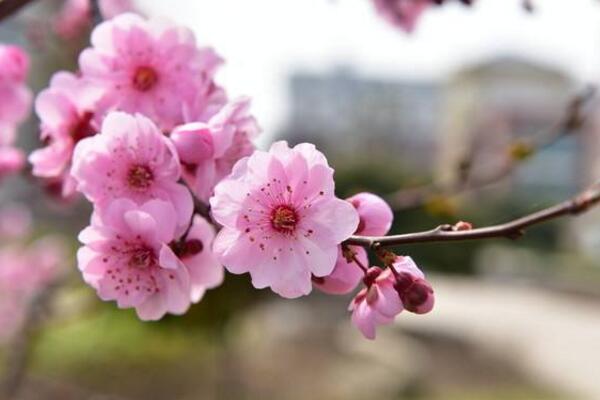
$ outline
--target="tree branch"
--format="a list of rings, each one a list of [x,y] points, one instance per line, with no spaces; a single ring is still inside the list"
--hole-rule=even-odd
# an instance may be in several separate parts
[[[0,0],[0,21],[1,21],[9,17],[21,9],[21,8],[34,1],[35,0]]]
[[[526,160],[528,156],[552,145],[562,138],[574,132],[582,126],[584,119],[582,109],[595,95],[597,89],[593,86],[588,86],[569,102],[562,118],[549,128],[536,133],[529,141],[518,141],[512,144],[527,153],[517,157],[509,151],[505,162],[493,171],[484,175],[469,177],[469,171],[472,167],[470,161],[473,157],[473,153],[466,155],[464,161],[460,167],[460,178],[454,182],[443,186],[435,183],[399,190],[385,197],[393,209],[402,210],[420,207],[435,196],[450,196],[462,193],[481,189],[498,182],[512,174],[516,168]]]
[[[387,247],[405,244],[476,240],[505,237],[511,239],[516,239],[523,235],[525,228],[564,216],[581,214],[600,202],[600,181],[568,200],[558,204],[528,215],[506,223],[481,228],[466,230],[455,230],[452,225],[442,225],[434,229],[427,231],[380,237],[353,236],[344,243],[348,245],[359,245],[374,249],[381,247]]]

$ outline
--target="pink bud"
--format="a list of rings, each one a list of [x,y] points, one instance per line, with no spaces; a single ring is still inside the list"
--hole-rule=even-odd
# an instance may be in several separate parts
[[[356,233],[357,235],[376,236],[385,235],[390,229],[393,219],[393,212],[387,203],[379,197],[371,193],[363,192],[355,195],[347,199],[355,208],[359,215],[360,220]]]
[[[196,165],[211,158],[214,153],[214,148],[213,139],[210,128],[205,123],[190,123],[176,128],[171,134],[171,138],[174,143],[181,162],[185,164]]]

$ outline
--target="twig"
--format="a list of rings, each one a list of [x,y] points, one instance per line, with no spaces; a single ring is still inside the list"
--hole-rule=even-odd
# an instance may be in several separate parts
[[[469,161],[472,157],[471,153],[465,157],[466,165],[461,165],[461,178],[454,182],[443,186],[434,183],[405,189],[401,189],[387,196],[386,199],[394,210],[403,210],[420,207],[436,195],[450,196],[470,191],[481,189],[498,182],[507,177],[528,157],[516,158],[512,154],[507,154],[507,160],[497,169],[485,175],[469,177],[468,170],[472,167]],[[589,86],[570,101],[561,119],[551,127],[537,133],[529,141],[515,144],[524,146],[524,150],[531,154],[551,146],[563,137],[579,129],[583,122],[582,108],[595,96],[596,87]]]
[[[353,236],[346,241],[346,245],[359,245],[374,249],[381,247],[387,247],[405,244],[458,241],[476,240],[505,237],[511,239],[516,239],[523,235],[525,228],[564,216],[571,215],[576,215],[586,211],[600,202],[600,183],[597,183],[568,200],[558,204],[528,215],[506,223],[475,229],[457,231],[450,225],[443,225],[431,230],[427,231],[380,237]]]
[[[20,10],[21,8],[34,1],[35,0],[0,0],[0,21],[5,19],[9,17],[13,14]]]

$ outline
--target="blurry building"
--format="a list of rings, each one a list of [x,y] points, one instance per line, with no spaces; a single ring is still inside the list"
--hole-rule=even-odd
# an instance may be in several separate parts
[[[394,81],[361,77],[348,69],[340,69],[324,75],[299,73],[292,76],[290,86],[290,117],[284,136],[294,143],[306,141],[313,142],[333,160],[370,159],[374,157],[385,159],[393,158],[403,164],[427,173],[433,169],[437,143],[437,129],[439,110],[439,86],[430,82]]]
[[[554,69],[515,58],[502,57],[461,70],[450,78],[443,88],[442,113],[440,122],[441,140],[438,173],[439,178],[446,181],[456,179],[457,167],[465,158],[470,159],[474,174],[488,174],[506,165],[507,154],[513,143],[528,143],[528,139],[542,135],[549,137],[560,133],[551,131],[563,116],[570,99],[574,94],[574,84],[566,75]],[[557,196],[572,193],[581,185],[580,172],[581,147],[577,136],[568,136],[559,140],[522,164],[510,181],[510,187],[522,194]]]

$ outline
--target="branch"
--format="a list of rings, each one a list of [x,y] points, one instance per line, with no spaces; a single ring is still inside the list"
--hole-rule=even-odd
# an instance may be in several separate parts
[[[380,237],[352,236],[344,243],[348,245],[359,245],[374,249],[381,247],[387,247],[405,244],[475,240],[504,237],[511,239],[516,239],[523,235],[525,228],[564,216],[581,214],[600,202],[600,181],[568,200],[558,204],[528,215],[506,223],[481,228],[466,230],[456,230],[450,225],[443,225],[431,230],[427,231]]]
[[[460,166],[460,178],[455,182],[442,186],[435,183],[399,190],[386,197],[392,208],[396,210],[402,210],[414,208],[421,206],[436,195],[450,196],[474,190],[478,190],[498,182],[511,175],[518,166],[531,155],[554,144],[563,137],[568,135],[580,128],[584,120],[582,109],[595,96],[596,87],[588,86],[568,103],[564,115],[552,126],[537,133],[527,141],[516,141],[513,146],[507,154],[507,160],[499,168],[484,175],[469,177],[469,172],[471,165],[472,154],[468,154]]]
[[[66,282],[66,276],[61,276],[52,283],[47,286],[30,299],[29,303],[25,312],[25,317],[19,330],[14,337],[14,340],[8,350],[6,361],[7,368],[5,374],[0,386],[0,395],[5,399],[11,399],[16,397],[26,375],[27,368],[31,357],[32,345],[34,340],[42,318],[48,311],[49,303],[55,294],[58,288]]]
[[[0,21],[5,19],[9,17],[34,0],[0,0]]]

